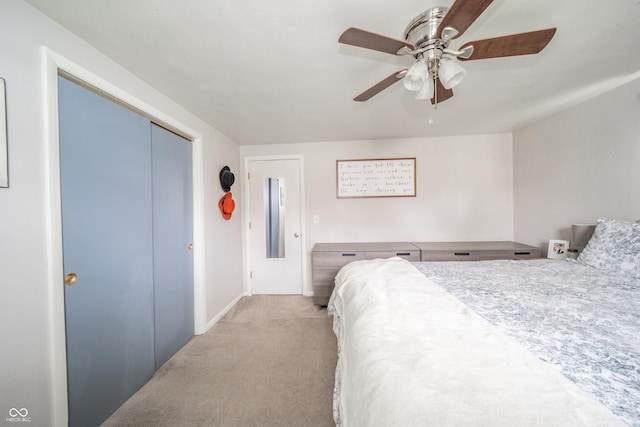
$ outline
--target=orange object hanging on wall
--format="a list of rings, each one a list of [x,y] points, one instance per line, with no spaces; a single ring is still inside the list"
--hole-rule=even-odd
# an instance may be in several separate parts
[[[226,192],[221,198],[218,203],[218,206],[224,219],[226,220],[230,220],[233,212],[235,208],[235,203],[232,197],[232,192]]]

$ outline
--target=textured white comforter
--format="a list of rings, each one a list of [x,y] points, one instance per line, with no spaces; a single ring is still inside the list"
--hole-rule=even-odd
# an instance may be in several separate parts
[[[606,408],[564,377],[555,369],[537,358],[428,279],[406,260],[393,258],[388,260],[357,261],[345,266],[336,277],[336,286],[329,303],[329,311],[334,317],[334,330],[338,338],[339,359],[336,374],[334,417],[338,426],[567,426],[613,426],[625,425]]]

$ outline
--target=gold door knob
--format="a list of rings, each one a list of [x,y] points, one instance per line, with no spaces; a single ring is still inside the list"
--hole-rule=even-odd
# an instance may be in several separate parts
[[[188,248],[190,250],[194,249],[193,248],[193,243],[189,243]]]
[[[69,286],[74,284],[77,280],[77,274],[75,273],[69,273],[65,275],[64,280],[64,284]]]

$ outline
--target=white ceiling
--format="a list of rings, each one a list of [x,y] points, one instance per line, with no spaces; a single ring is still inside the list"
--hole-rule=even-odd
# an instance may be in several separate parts
[[[559,28],[552,42],[538,55],[463,62],[468,74],[454,91],[456,95],[432,112],[434,124],[428,124],[428,103],[416,100],[398,83],[364,103],[353,102],[352,98],[375,83],[411,63],[411,57],[400,57],[339,44],[338,36],[351,25],[402,39],[405,26],[417,15],[433,6],[450,6],[453,0],[276,0],[272,1],[170,0],[30,0],[26,1],[240,144],[260,144],[414,137],[508,132],[595,94],[640,71],[640,0],[614,0],[607,2],[592,0],[495,0],[472,26],[449,46],[454,49],[471,40],[552,27]]]

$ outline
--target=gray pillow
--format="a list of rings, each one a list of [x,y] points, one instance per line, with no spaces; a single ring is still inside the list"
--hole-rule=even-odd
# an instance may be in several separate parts
[[[618,271],[636,278],[640,278],[640,223],[603,218],[598,218],[593,235],[582,252],[577,259],[577,262],[603,270]]]

